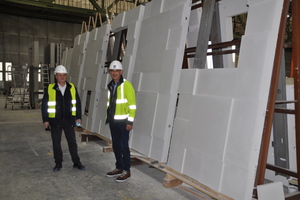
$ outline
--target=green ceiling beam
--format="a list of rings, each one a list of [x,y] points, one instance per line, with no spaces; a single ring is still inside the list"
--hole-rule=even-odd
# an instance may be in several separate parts
[[[112,9],[113,5],[118,3],[119,1],[120,0],[115,0],[112,4],[107,7],[107,10],[110,11]]]
[[[93,15],[95,14],[96,10],[94,10],[81,8],[75,7],[66,6],[57,4],[43,2],[39,1],[25,0],[2,0],[2,2],[8,2],[20,4],[34,6],[47,9],[53,9],[63,11],[70,11],[78,13],[87,13]],[[100,9],[98,10],[97,8],[97,11],[101,13],[101,14],[105,14],[106,13],[105,9],[103,9],[99,7]],[[50,2],[50,0],[49,1],[46,2]]]
[[[95,0],[89,0],[90,2],[98,12],[103,12],[104,9],[103,9],[99,6]]]
[[[53,0],[39,0],[42,2],[49,3],[53,3],[55,1]]]

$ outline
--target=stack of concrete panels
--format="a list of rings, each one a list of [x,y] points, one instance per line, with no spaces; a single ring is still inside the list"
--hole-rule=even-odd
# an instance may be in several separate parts
[[[148,156],[165,163],[167,160],[175,112],[181,70],[191,8],[191,1],[187,0],[165,0],[163,1],[152,1],[145,6],[145,12],[141,27],[139,42],[138,46],[134,71],[132,77],[132,82],[136,89],[137,95],[137,114],[132,137],[132,148]]]
[[[245,34],[242,38],[239,60],[237,68],[210,69],[194,69],[182,70],[180,82],[178,107],[172,137],[169,159],[167,165],[172,168],[193,178],[209,187],[234,199],[252,199],[252,194],[258,161],[263,130],[275,52],[283,3],[283,0],[245,0],[237,2],[233,0],[220,2],[220,16],[223,27],[223,42],[232,39],[227,36],[232,29],[230,16],[245,12],[248,5],[248,15]]]
[[[124,78],[130,80],[135,66],[135,60],[137,52],[136,53],[140,34],[140,28],[143,17],[144,11],[144,6],[141,5],[133,9],[126,12],[122,13],[115,17],[112,23],[112,29],[111,31],[115,33],[123,30],[127,28],[127,35],[126,37],[127,43],[125,51],[125,55],[122,62],[124,70],[123,74]],[[107,84],[111,79],[109,74],[102,74],[100,88],[100,93],[101,93],[99,105],[97,109],[97,115],[95,125],[95,132],[99,133],[105,137],[110,138],[110,132],[108,126],[109,125],[105,125],[106,114],[107,98]]]
[[[85,33],[76,36],[76,37],[74,41],[74,46],[72,52],[72,57],[71,62],[69,65],[67,62],[67,66],[70,66],[70,68],[68,72],[68,80],[74,84],[78,87],[80,86],[81,79],[83,71],[83,67],[86,55],[86,48],[89,37],[89,32],[85,32]]]
[[[82,104],[83,114],[83,128],[90,131],[95,132],[94,127],[98,120],[96,117],[97,108],[99,103],[100,93],[100,86],[102,75],[105,74],[105,66],[109,37],[111,27],[110,23],[105,25],[94,29],[90,32],[88,42],[86,46],[86,59],[84,60],[83,69],[79,90]],[[107,95],[104,96],[107,97]]]
[[[73,48],[67,48],[63,53],[62,58],[62,62],[61,64],[66,67],[68,71],[70,71],[70,67],[72,60],[72,56]]]

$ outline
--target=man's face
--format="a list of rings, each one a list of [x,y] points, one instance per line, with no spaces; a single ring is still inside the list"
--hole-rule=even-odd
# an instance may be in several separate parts
[[[110,69],[109,71],[111,76],[114,81],[114,82],[118,82],[123,72],[124,71],[120,70]]]
[[[63,85],[65,84],[67,78],[67,74],[65,73],[57,73],[55,76],[58,84]]]

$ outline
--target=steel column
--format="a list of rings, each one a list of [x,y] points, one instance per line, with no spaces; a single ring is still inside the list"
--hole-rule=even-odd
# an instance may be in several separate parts
[[[269,99],[267,107],[267,110],[265,122],[265,126],[262,137],[262,141],[261,145],[260,154],[258,165],[258,170],[257,170],[255,186],[264,184],[265,171],[267,163],[268,150],[271,136],[272,123],[274,114],[276,95],[279,75],[280,69],[280,63],[282,56],[283,47],[285,32],[286,21],[287,17],[290,0],[285,0],[284,2],[282,11],[280,24],[276,50],[275,54],[274,63],[271,81],[270,86]]]
[[[292,57],[294,64],[294,93],[295,99],[297,102],[295,104],[295,119],[296,143],[297,175],[297,179],[300,180],[300,127],[300,106],[299,102],[300,98],[300,49],[300,26],[299,22],[300,18],[300,1],[298,0],[293,0],[292,3],[292,53]],[[299,189],[299,183],[298,185],[298,191]]]
[[[193,68],[205,69],[206,60],[208,45],[209,38],[211,30],[213,16],[214,12],[214,8],[215,0],[205,0],[203,4],[202,11],[201,19],[200,22],[200,26],[198,35],[197,44]]]

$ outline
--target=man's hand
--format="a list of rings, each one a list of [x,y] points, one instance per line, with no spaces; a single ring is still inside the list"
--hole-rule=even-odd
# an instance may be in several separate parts
[[[50,131],[50,129],[49,122],[44,122],[44,126],[46,131]]]
[[[133,125],[129,124],[126,124],[126,130],[129,131],[132,129]]]

